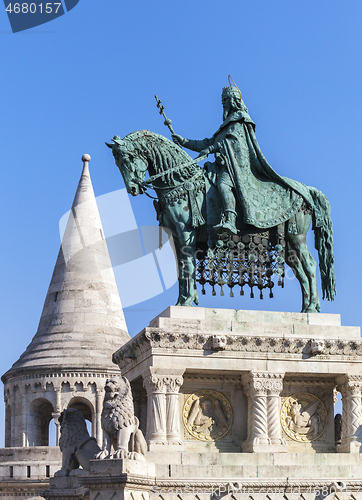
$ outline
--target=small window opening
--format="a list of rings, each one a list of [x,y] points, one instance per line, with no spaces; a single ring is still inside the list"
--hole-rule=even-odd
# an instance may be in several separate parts
[[[100,229],[100,234],[102,239],[104,239],[104,235],[103,234],[102,229]]]
[[[49,478],[50,476],[50,467],[48,464],[46,467],[46,477]]]
[[[10,478],[13,478],[13,466],[10,466]]]
[[[55,303],[57,301],[58,293],[59,292],[55,292],[54,301]]]
[[[27,478],[30,478],[31,476],[31,466],[27,466]]]

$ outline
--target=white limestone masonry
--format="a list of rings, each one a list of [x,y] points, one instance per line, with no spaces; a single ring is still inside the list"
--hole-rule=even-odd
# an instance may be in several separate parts
[[[105,380],[120,371],[112,362],[112,353],[130,339],[110,260],[89,172],[90,155],[83,155],[83,168],[45,301],[37,332],[23,354],[2,377],[6,407],[5,430],[5,449],[0,450],[0,495],[9,498],[22,494],[34,498],[39,497],[39,490],[46,487],[50,476],[60,468],[61,458],[59,448],[49,448],[49,423],[54,420],[59,441],[59,417],[62,410],[71,407],[79,409],[91,423],[92,433],[98,443],[102,442],[101,417]]]

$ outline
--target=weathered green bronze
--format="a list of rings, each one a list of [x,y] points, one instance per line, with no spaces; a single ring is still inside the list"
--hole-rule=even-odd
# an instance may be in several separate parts
[[[117,165],[122,173],[128,193],[134,196],[144,193],[151,186],[156,192],[158,200],[154,202],[160,225],[170,230],[174,239],[179,271],[179,294],[177,305],[198,304],[196,282],[230,286],[231,296],[234,285],[239,284],[243,295],[243,285],[250,285],[252,297],[254,285],[259,290],[262,298],[262,288],[269,288],[271,293],[273,285],[271,274],[277,273],[281,285],[284,272],[284,259],[292,269],[300,282],[302,293],[302,312],[320,312],[316,275],[316,264],[307,247],[306,236],[312,219],[315,236],[315,245],[318,251],[323,297],[333,301],[336,291],[334,269],[332,222],[330,216],[330,207],[327,197],[317,189],[278,175],[267,162],[260,149],[255,136],[255,126],[236,86],[223,88],[222,98],[223,110],[223,122],[212,138],[199,141],[186,139],[176,134],[172,135],[174,143],[162,136],[145,130],[131,133],[123,139],[115,135],[111,147]],[[195,163],[213,152],[216,161],[206,163],[202,169]],[[194,161],[180,146],[199,152],[199,156]],[[146,170],[151,176],[145,181]],[[158,107],[164,112],[157,98]],[[165,118],[168,127],[171,122]]]

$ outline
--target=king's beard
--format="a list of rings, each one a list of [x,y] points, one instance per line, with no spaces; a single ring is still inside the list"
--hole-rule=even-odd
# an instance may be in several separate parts
[[[234,113],[235,109],[231,106],[227,107],[229,108],[224,108],[223,111],[223,121],[225,121],[230,115]]]

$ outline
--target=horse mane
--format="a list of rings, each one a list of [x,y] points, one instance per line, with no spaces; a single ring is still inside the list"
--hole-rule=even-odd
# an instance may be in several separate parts
[[[193,159],[180,147],[162,135],[146,130],[129,133],[123,140],[127,140],[131,142],[136,154],[149,160],[152,165],[155,174],[166,172],[160,179],[168,185],[173,185],[191,178],[199,168],[196,163],[190,165],[186,167],[182,167],[182,165],[192,162]],[[170,171],[173,167],[181,166],[182,168]]]

